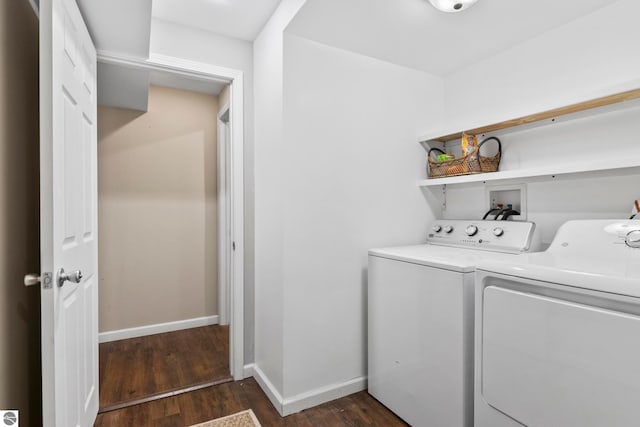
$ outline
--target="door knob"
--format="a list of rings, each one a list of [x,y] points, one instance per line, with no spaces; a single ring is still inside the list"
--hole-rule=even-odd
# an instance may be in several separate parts
[[[67,280],[74,283],[80,283],[83,276],[81,270],[76,270],[68,273],[64,271],[64,268],[60,268],[58,271],[57,281],[58,287],[62,287]]]
[[[41,279],[39,274],[28,274],[24,276],[24,285],[27,286],[32,286],[36,285],[40,283]]]

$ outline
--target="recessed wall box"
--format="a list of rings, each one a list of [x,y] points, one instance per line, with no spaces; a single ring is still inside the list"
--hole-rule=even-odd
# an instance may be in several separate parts
[[[495,208],[507,208],[510,204],[512,209],[520,212],[520,215],[514,215],[510,216],[510,219],[517,220],[527,220],[526,184],[513,184],[511,185],[487,185],[485,188],[485,212]],[[486,219],[492,219],[494,215],[489,215]]]

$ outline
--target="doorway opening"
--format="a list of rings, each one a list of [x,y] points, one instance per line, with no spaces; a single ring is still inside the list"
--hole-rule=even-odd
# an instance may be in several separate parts
[[[152,86],[149,93],[156,98],[179,90],[166,81],[189,81],[186,89],[201,101],[208,96],[194,93],[193,87],[226,85],[227,98],[216,97],[214,112],[203,106],[199,112],[207,115],[218,143],[198,146],[206,131],[180,124],[178,130],[166,129],[166,122],[180,122],[180,114],[186,114],[188,122],[194,114],[176,100],[169,97],[170,115],[142,125],[156,138],[152,141],[135,136],[114,145],[115,156],[120,156],[122,169],[111,171],[119,185],[127,186],[127,175],[144,187],[144,192],[126,189],[126,202],[139,207],[154,197],[154,192],[169,193],[159,205],[153,199],[136,227],[155,227],[157,241],[172,245],[168,256],[158,258],[156,266],[148,257],[135,257],[135,247],[131,256],[120,258],[120,264],[146,258],[147,264],[133,267],[143,269],[142,279],[147,272],[153,284],[163,282],[162,286],[148,288],[139,305],[134,311],[141,312],[150,307],[161,296],[175,303],[176,311],[185,310],[188,288],[184,282],[193,277],[189,264],[209,278],[215,276],[218,289],[201,292],[202,303],[209,306],[217,299],[216,314],[172,321],[115,328],[101,325],[100,341],[110,346],[143,353],[147,360],[136,367],[131,363],[131,372],[108,371],[102,378],[130,376],[141,385],[130,387],[154,390],[144,397],[138,395],[126,402],[104,405],[101,397],[101,411],[110,410],[209,386],[225,381],[243,378],[243,270],[242,135],[242,72],[165,57],[153,57],[148,62],[99,55],[99,62],[151,72],[151,84],[161,75],[159,86]],[[189,372],[226,370],[226,377],[218,376],[202,381],[182,383],[178,389],[161,376],[153,379],[154,364],[162,357],[183,358],[181,367],[165,377],[189,377]],[[179,191],[197,184],[203,186],[204,194],[215,192],[215,199],[194,200]],[[193,208],[194,203],[205,211],[170,227],[171,215]],[[108,299],[101,302],[101,308],[117,316],[126,314]],[[216,350],[213,355],[193,356],[205,343]],[[103,267],[101,287],[116,286]],[[195,255],[181,248],[193,242],[202,250]],[[148,177],[140,179],[140,174],[144,172],[143,162],[154,171]],[[131,221],[125,217],[117,232],[122,235]],[[145,113],[131,113],[132,121],[142,121]],[[203,255],[205,263],[193,264],[193,258]],[[108,127],[108,132],[125,132],[117,126]],[[226,349],[228,357],[223,364],[218,361]],[[118,212],[118,201],[110,205],[111,212]],[[150,99],[148,117],[156,107]],[[109,265],[109,272],[124,265]],[[109,230],[103,230],[104,235],[109,239]],[[110,368],[101,362],[101,370]],[[145,250],[153,251],[153,243]],[[135,246],[135,239],[130,239],[131,246]],[[188,185],[183,182],[195,177]],[[154,142],[159,148],[150,148]],[[199,151],[189,152],[195,146]]]

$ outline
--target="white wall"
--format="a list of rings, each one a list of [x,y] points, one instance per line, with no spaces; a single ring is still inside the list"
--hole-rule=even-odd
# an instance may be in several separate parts
[[[419,242],[434,215],[417,186],[424,173],[424,153],[415,138],[442,118],[443,81],[427,74],[320,44],[282,32],[303,1],[284,1],[254,44],[256,129],[256,364],[271,390],[277,409],[285,414],[352,391],[352,386],[363,388],[366,372],[366,277],[367,250],[372,247]]]
[[[283,196],[284,208],[284,396],[289,398],[366,375],[367,251],[373,247],[410,244],[421,242],[434,215],[416,184],[423,177],[424,153],[415,138],[442,118],[443,87],[441,79],[421,72],[313,42],[293,35],[286,35],[284,57],[284,144],[281,149],[285,178],[282,188],[274,189]]]
[[[245,332],[244,355],[245,363],[250,363],[254,358],[254,196],[254,139],[253,48],[251,42],[227,37],[217,34],[157,19],[152,19],[151,30],[150,53],[171,56],[243,71],[244,75],[244,178],[245,240],[244,253],[245,265],[244,316]]]
[[[640,31],[636,18],[640,12],[640,2],[633,0],[617,0],[610,5],[466,68],[446,78],[446,102],[447,122],[454,127],[472,127],[476,124],[486,124],[545,110],[640,86],[640,55],[636,54]]]
[[[255,91],[255,128],[256,132],[255,157],[255,309],[255,358],[256,364],[277,392],[276,400],[281,400],[283,387],[283,302],[283,251],[284,227],[283,207],[285,178],[282,173],[286,159],[282,156],[283,148],[283,31],[306,0],[283,0],[254,43]],[[278,407],[278,401],[273,403]]]
[[[353,385],[362,388],[366,374],[366,276],[367,251],[370,247],[420,242],[433,215],[416,184],[423,175],[424,153],[416,142],[416,136],[427,129],[430,122],[440,120],[443,101],[443,84],[441,80],[424,73],[319,44],[282,32],[295,7],[303,2],[284,2],[254,45],[256,87],[256,365],[273,386],[284,407],[277,408],[285,414],[353,390]]]
[[[446,106],[449,127],[462,129],[515,117],[637,87],[640,82],[640,55],[636,55],[640,31],[635,18],[640,12],[640,3],[633,0],[619,0],[606,7],[472,66],[446,79]],[[640,160],[638,107],[569,122],[549,125],[541,128],[507,134],[502,137],[505,148],[500,170],[510,170],[556,164],[560,168],[573,164],[611,164],[621,158]],[[623,218],[628,216],[633,200],[640,197],[637,184],[639,175],[615,176],[610,173],[596,176],[528,182],[529,219],[535,221],[543,231],[543,239],[549,244],[561,222],[576,218]],[[447,218],[478,218],[485,209],[484,186],[447,188],[447,210],[442,214]]]

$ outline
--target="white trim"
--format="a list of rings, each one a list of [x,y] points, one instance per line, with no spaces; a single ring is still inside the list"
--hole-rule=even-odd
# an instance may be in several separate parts
[[[146,63],[155,69],[166,71],[170,71],[192,77],[196,77],[223,82],[234,82],[238,79],[242,80],[243,72],[239,70],[184,59],[175,57],[151,53]]]
[[[242,72],[222,67],[196,62],[188,61],[178,58],[176,62],[171,61],[172,57],[161,55],[150,55],[148,59],[143,57],[131,55],[124,55],[120,53],[98,50],[98,62],[105,64],[116,65],[127,68],[132,68],[137,70],[160,71],[167,72],[192,79],[211,81],[221,83],[231,83],[235,78],[231,76],[234,72],[242,74]],[[189,69],[188,66],[194,64],[200,64],[200,69]],[[226,74],[219,74],[215,71],[226,72]]]
[[[301,393],[290,398],[285,399],[282,404],[283,410],[281,415],[286,416],[342,397],[367,389],[367,379],[363,376],[344,382],[330,385],[311,390],[307,392]]]
[[[218,315],[208,316],[177,321],[149,325],[99,333],[99,342],[102,343],[125,339],[140,337],[161,333],[170,332],[192,328],[204,326],[214,325],[218,324]]]
[[[253,376],[263,391],[267,396],[277,411],[282,417],[283,414],[283,404],[282,406],[283,399],[282,397],[275,387],[257,364],[247,365],[252,366]]]
[[[249,364],[244,367],[245,377],[253,376],[278,412],[283,417],[330,401],[367,389],[367,376],[358,377],[341,383],[333,384],[315,389],[284,399],[273,384],[259,367],[257,364]]]
[[[237,197],[233,197],[232,238],[236,245],[236,249],[233,253],[233,272],[230,293],[231,320],[230,325],[230,363],[232,376],[237,380],[243,378],[244,362],[244,100],[244,73],[239,70],[152,53],[148,59],[130,56],[125,56],[106,51],[98,51],[98,62],[109,63],[133,68],[151,70],[159,70],[197,79],[231,83],[230,94],[231,157],[232,161],[232,186],[236,189]]]
[[[251,377],[255,377],[256,375],[255,370],[255,366],[257,366],[253,363],[252,363],[244,366],[243,380],[244,379]]]
[[[230,116],[229,121],[231,132],[230,138],[231,156],[231,199],[232,205],[231,232],[232,240],[235,244],[235,250],[229,252],[232,256],[233,261],[230,287],[231,331],[230,347],[234,352],[231,361],[232,376],[239,379],[243,375],[244,359],[244,152],[243,75],[241,74],[234,80],[230,88]]]
[[[101,63],[115,65],[128,68],[168,72],[188,78],[215,82],[230,83],[240,75],[242,75],[242,71],[182,59],[158,54],[151,54],[148,59],[143,57],[112,52],[104,50],[97,50],[97,60]]]
[[[230,171],[230,163],[231,159],[227,152],[230,141],[228,141],[229,136],[228,129],[230,125],[230,107],[227,102],[219,111],[217,115],[217,164],[218,186],[217,191],[218,221],[218,311],[220,318],[220,324],[225,325],[229,324],[229,313],[230,309],[229,298],[230,294],[229,289],[230,285],[229,256],[231,252],[232,241],[230,237],[229,226],[231,219],[228,214],[229,203],[233,203],[231,199],[232,195],[229,190],[230,184],[227,179],[227,172]],[[226,121],[221,120],[226,115]]]

